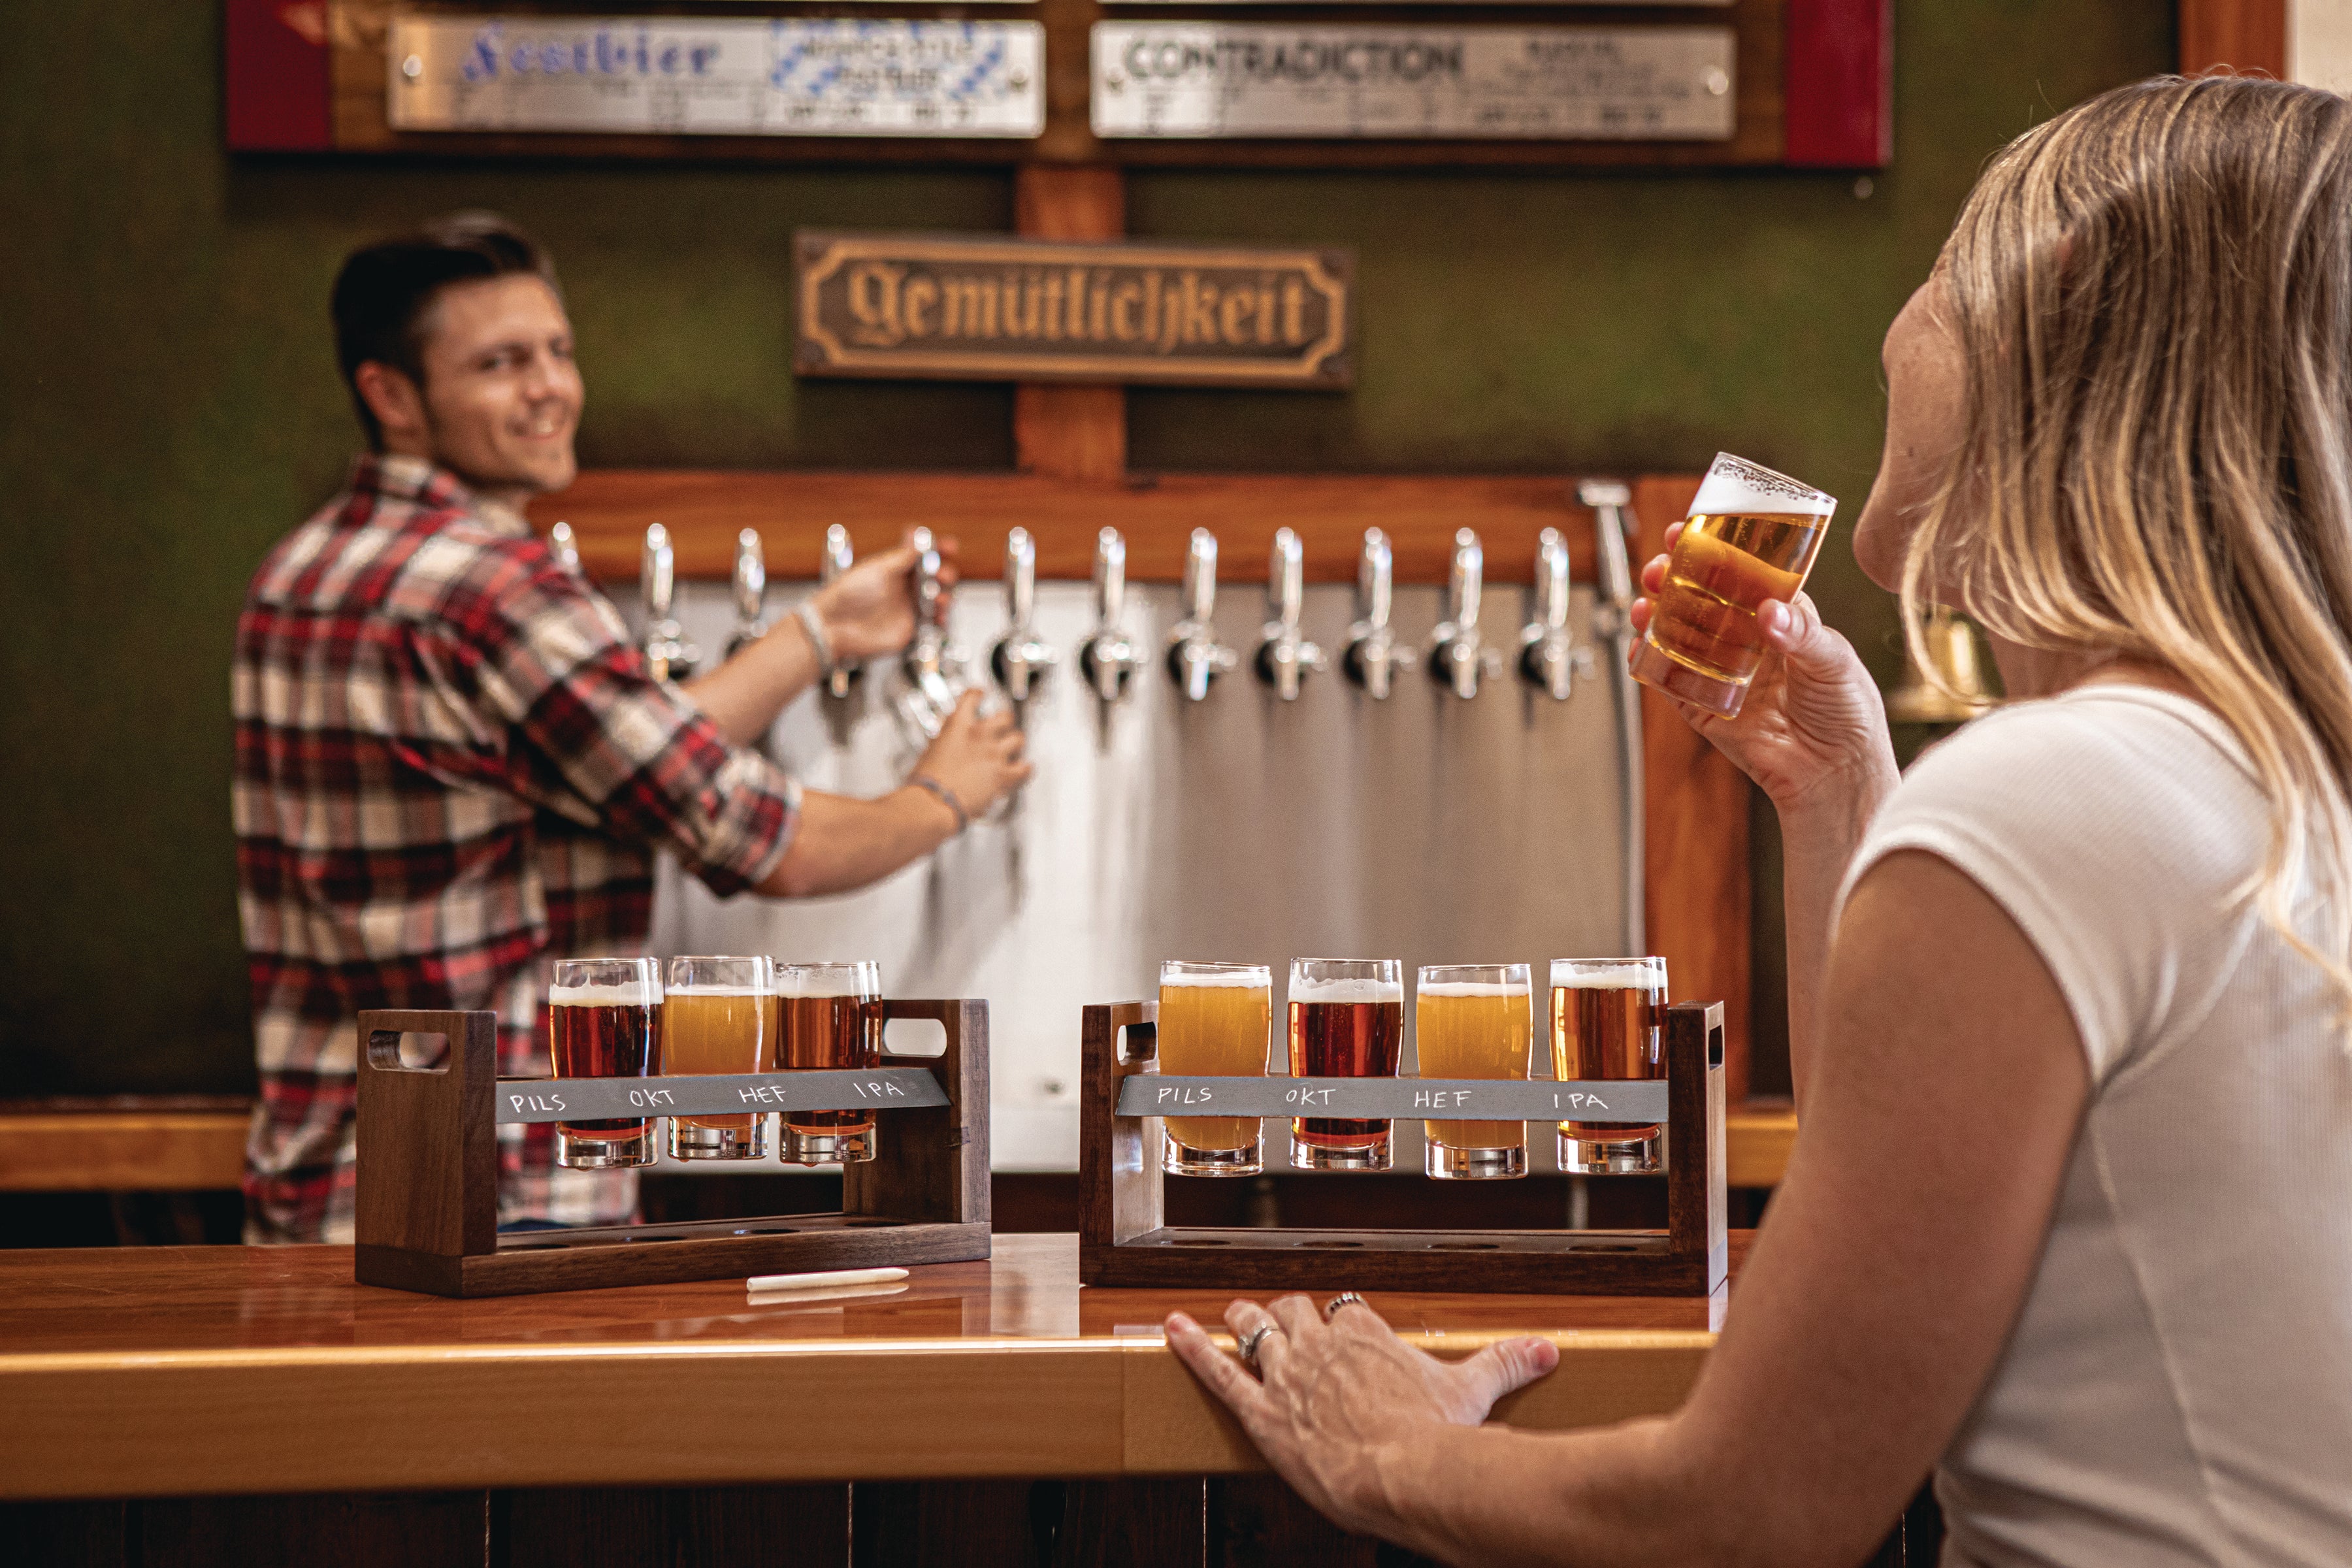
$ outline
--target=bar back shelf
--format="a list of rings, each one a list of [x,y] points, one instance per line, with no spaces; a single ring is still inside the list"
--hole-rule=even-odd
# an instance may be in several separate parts
[[[1706,1296],[1721,1285],[1727,1272],[1723,1005],[1685,1003],[1668,1007],[1664,1030],[1666,1073],[1662,1086],[1668,1147],[1667,1226],[1664,1231],[1299,1229],[1278,1227],[1174,1227],[1165,1224],[1161,1117],[1135,1113],[1137,1100],[1121,1101],[1131,1080],[1156,1075],[1156,1001],[1085,1007],[1082,1048],[1080,1277],[1086,1285],[1251,1290],[1369,1289],[1491,1292]],[[1346,1089],[1353,1102],[1320,1112],[1350,1117],[1496,1119],[1491,1108],[1438,1112],[1413,1101],[1427,1079],[1314,1079]],[[1482,1085],[1547,1101],[1588,1088],[1622,1104],[1627,1083],[1563,1084],[1534,1080]],[[1210,1080],[1262,1095],[1276,1094],[1287,1080],[1276,1075],[1265,1079]],[[1186,1114],[1287,1117],[1297,1110],[1221,1107]],[[1595,1116],[1565,1100],[1544,1120]]]
[[[489,1011],[363,1011],[359,1017],[355,1277],[359,1282],[444,1296],[468,1298],[817,1270],[985,1259],[990,1254],[987,1004],[977,999],[886,1001],[884,1019],[932,1019],[944,1029],[945,1051],[934,1057],[882,1053],[874,1070],[773,1073],[724,1077],[501,1079],[496,1076],[497,1016]],[[497,1229],[499,1122],[742,1112],[762,1105],[793,1112],[873,1108],[879,1139],[875,1160],[845,1166],[840,1212],[502,1234]],[[446,1054],[432,1068],[403,1065],[402,1036],[444,1037]],[[600,1102],[634,1094],[648,1098],[617,1106]]]

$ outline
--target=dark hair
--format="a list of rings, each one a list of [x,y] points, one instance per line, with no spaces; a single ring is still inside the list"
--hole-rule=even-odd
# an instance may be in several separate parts
[[[423,324],[438,291],[456,283],[528,273],[559,289],[551,260],[535,240],[498,214],[467,210],[427,221],[415,233],[369,245],[347,257],[333,286],[331,306],[340,369],[372,448],[382,450],[383,429],[357,387],[356,372],[371,360],[396,368],[423,385]]]

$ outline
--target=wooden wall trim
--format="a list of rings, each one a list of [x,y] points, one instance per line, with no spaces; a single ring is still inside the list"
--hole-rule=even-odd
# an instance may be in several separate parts
[[[2280,79],[2287,79],[2287,0],[2179,0],[2179,69],[2192,76],[2220,67],[2242,72],[2263,72]]]
[[[1128,468],[1125,393],[1120,385],[1023,384],[1015,387],[1013,430],[1017,466],[1022,472],[1067,479],[1118,480]],[[1032,164],[1020,167],[1015,177],[1015,231],[1024,237],[1069,242],[1117,240],[1125,235],[1124,174],[1108,166],[1050,167]]]

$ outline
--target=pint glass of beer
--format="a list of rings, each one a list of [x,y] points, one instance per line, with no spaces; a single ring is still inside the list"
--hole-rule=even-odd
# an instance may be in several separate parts
[[[1524,1079],[1528,1077],[1532,1038],[1532,1002],[1528,964],[1425,966],[1417,973],[1416,1036],[1420,1075],[1425,1079]],[[1442,1180],[1518,1178],[1527,1174],[1526,1126],[1520,1121],[1427,1121],[1424,1167],[1427,1176]]]
[[[1267,965],[1170,961],[1160,967],[1156,1052],[1161,1072],[1180,1076],[1265,1077],[1271,1026],[1271,973]],[[1262,1125],[1255,1118],[1210,1117],[1168,1118],[1162,1170],[1174,1174],[1224,1176],[1258,1174],[1263,1168]]]
[[[1555,1077],[1562,1080],[1657,1079],[1665,1076],[1662,1036],[1667,982],[1665,960],[1654,957],[1555,961],[1550,967],[1550,1034]],[[1664,1168],[1664,1131],[1658,1125],[1565,1121],[1559,1123],[1559,1161],[1563,1172],[1575,1174],[1651,1173]]]
[[[1290,1072],[1297,1077],[1395,1077],[1403,1031],[1401,961],[1297,959],[1289,969],[1287,1026]],[[1391,1168],[1391,1123],[1385,1120],[1302,1117],[1293,1120],[1291,1164],[1307,1170],[1382,1171]]]
[[[653,958],[608,958],[554,962],[550,1000],[550,1034],[553,1072],[558,1078],[648,1077],[662,1071],[663,988],[659,963]],[[651,1165],[657,1155],[651,1118],[629,1118],[557,1122],[557,1164],[570,1168],[602,1169]]]
[[[877,1064],[883,1025],[883,1002],[877,962],[775,965],[773,973],[780,1020],[774,1066],[779,1069],[869,1069]],[[877,1132],[871,1110],[861,1109],[789,1112],[782,1118],[780,1157],[785,1163],[864,1163],[875,1158]]]
[[[663,1072],[673,1075],[749,1074],[772,1069],[779,1022],[771,961],[765,957],[686,956],[670,959],[663,1008]],[[671,1116],[667,1146],[670,1158],[681,1160],[738,1160],[764,1158],[768,1151],[768,1116],[761,1114]]]
[[[1755,615],[1766,600],[1791,601],[1799,592],[1824,539],[1836,504],[1834,498],[1780,474],[1728,454],[1718,454],[1706,474],[1668,562],[1664,584],[1653,600],[1650,624],[1631,661],[1634,678],[1689,703],[1727,717],[1738,715],[1766,647]]]

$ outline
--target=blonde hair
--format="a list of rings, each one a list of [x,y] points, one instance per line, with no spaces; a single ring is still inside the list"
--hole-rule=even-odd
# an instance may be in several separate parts
[[[1916,646],[1919,607],[1932,584],[2001,637],[2040,650],[2114,652],[2172,670],[2218,711],[2242,742],[2272,811],[2272,839],[2263,869],[2246,888],[2267,921],[2325,969],[2352,1008],[2352,886],[2343,874],[2352,837],[2352,102],[2326,92],[2259,79],[2158,79],[2103,94],[2023,134],[1993,160],[1969,198],[1941,259],[1946,321],[1966,357],[1966,413],[1957,448],[1910,543],[1902,582],[1906,620]],[[2294,905],[2306,892],[2321,895],[2315,936],[2298,934]]]

